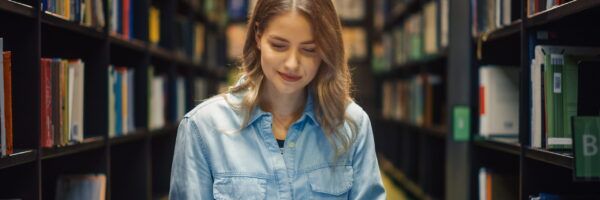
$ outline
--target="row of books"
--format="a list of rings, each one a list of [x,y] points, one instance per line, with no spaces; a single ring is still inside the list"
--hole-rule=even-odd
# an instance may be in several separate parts
[[[9,155],[13,153],[13,139],[12,116],[12,86],[11,82],[12,76],[11,77],[12,67],[12,55],[11,51],[4,51],[4,43],[3,38],[0,37],[0,53],[2,53],[2,56],[0,56],[0,80],[0,101],[0,116],[1,140],[0,144],[1,152],[1,156]]]
[[[176,16],[174,22],[175,23],[173,33],[175,36],[174,50],[178,55],[189,58],[195,63],[200,63],[202,60],[204,52],[205,30],[203,23],[198,23],[181,16]]]
[[[102,200],[106,199],[107,178],[105,174],[74,174],[72,175],[62,175],[58,177],[56,188],[55,198],[63,200],[77,200],[81,199],[92,200]]]
[[[541,12],[552,8],[574,0],[527,0],[527,8],[528,15],[532,15]]]
[[[518,179],[517,176],[507,173],[500,173],[488,168],[483,167],[479,169],[478,178],[479,200],[490,200],[513,199],[518,199],[519,189]]]
[[[491,168],[481,167],[478,173],[478,196],[480,200],[494,200],[515,199],[519,199],[519,180],[517,175],[506,172],[497,171]],[[541,192],[534,194],[529,194],[527,199],[532,200],[574,200],[595,199],[599,199],[598,195],[592,194],[572,194],[574,193],[567,194],[555,193],[553,192]]]
[[[42,8],[46,13],[71,21],[78,23],[82,25],[98,29],[99,30],[103,28],[106,23],[104,17],[104,6],[102,0],[42,0]]]
[[[438,75],[422,73],[407,80],[396,80],[384,82],[382,86],[382,115],[384,119],[388,119],[406,122],[421,126],[441,126],[444,124],[445,108],[445,91],[442,78]]]
[[[135,124],[135,114],[134,110],[135,106],[135,75],[135,69],[124,67],[115,67],[111,65],[108,68],[108,104],[109,122],[108,120],[109,128],[108,127],[109,137],[114,137],[128,134],[134,131],[136,127]]]
[[[344,42],[344,46],[346,54],[349,59],[361,60],[367,58],[367,42],[369,41],[365,28],[361,27],[344,27],[342,31],[342,38]]]
[[[514,21],[518,19],[520,14],[519,9],[519,3],[515,2],[517,4],[513,5],[513,0],[471,0],[472,7],[471,8],[472,17],[473,21],[472,28],[472,33],[474,37],[476,37],[484,33],[495,30],[502,27],[510,24]]]
[[[575,116],[600,116],[600,99],[596,93],[600,88],[599,84],[595,84],[600,71],[598,57],[600,48],[592,47],[558,46],[554,45],[537,45],[534,49],[533,57],[531,61],[531,81],[532,87],[531,94],[532,98],[531,135],[532,147],[543,148],[553,150],[572,149],[572,127],[571,118]]]
[[[339,17],[343,20],[355,21],[364,19],[366,14],[366,5],[367,1],[363,0],[334,0],[334,4],[338,13]]]
[[[389,66],[383,66],[384,69],[388,69],[392,66],[397,66],[409,62],[422,60],[429,56],[435,55],[448,45],[448,8],[446,0],[430,1],[424,5],[422,11],[411,15],[401,24],[396,26],[391,33],[385,33],[382,42],[390,45],[384,45],[384,52],[393,52],[386,55],[386,57],[389,61]]]
[[[42,58],[41,61],[40,85],[41,89],[40,111],[41,119],[40,129],[41,147],[48,148],[58,146],[64,146],[76,143],[82,142],[84,138],[84,101],[85,65],[81,59]]]
[[[111,34],[115,35],[120,36],[125,39],[133,38],[134,28],[134,22],[135,22],[134,18],[137,14],[133,12],[136,5],[134,4],[138,1],[130,0],[109,0],[109,4],[108,7],[110,23],[109,29]],[[150,22],[152,19],[152,13],[150,13]]]

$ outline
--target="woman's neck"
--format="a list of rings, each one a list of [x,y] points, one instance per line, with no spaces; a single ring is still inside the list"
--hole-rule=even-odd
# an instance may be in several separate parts
[[[295,93],[287,94],[282,93],[278,92],[276,88],[270,84],[266,83],[263,89],[260,106],[264,110],[272,113],[274,117],[287,124],[292,122],[298,118],[302,112],[304,108],[306,101],[306,97],[307,93],[304,89]]]

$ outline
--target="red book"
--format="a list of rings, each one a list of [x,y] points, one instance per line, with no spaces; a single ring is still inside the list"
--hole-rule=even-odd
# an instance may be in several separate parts
[[[123,38],[125,39],[129,39],[130,31],[130,23],[129,19],[130,15],[130,1],[128,0],[123,0],[122,3],[123,3],[122,8],[123,9],[122,16],[122,30]]]
[[[41,147],[49,148],[53,146],[52,126],[51,122],[52,116],[52,101],[51,68],[51,60],[49,59],[42,58],[41,63],[41,88],[40,113]]]
[[[12,88],[11,73],[12,69],[11,62],[11,51],[3,52],[3,60],[4,68],[3,66],[4,80],[4,91],[5,101],[4,107],[5,111],[6,139],[6,153],[9,155],[13,153],[13,137],[12,114]]]

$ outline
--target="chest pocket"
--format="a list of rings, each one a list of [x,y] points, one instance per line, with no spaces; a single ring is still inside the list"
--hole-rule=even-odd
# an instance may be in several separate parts
[[[266,197],[266,179],[255,178],[247,177],[220,177],[215,179],[213,185],[213,195],[216,200],[235,200],[239,199],[258,200],[264,200]]]
[[[348,192],[351,188],[353,183],[353,170],[351,166],[337,166],[333,167],[329,167],[317,169],[309,172],[308,177],[310,185],[312,192],[312,199],[348,199]]]

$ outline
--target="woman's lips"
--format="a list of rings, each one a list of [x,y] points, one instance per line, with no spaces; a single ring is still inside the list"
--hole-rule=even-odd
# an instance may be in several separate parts
[[[297,76],[289,74],[278,72],[279,75],[286,81],[290,82],[294,82],[298,81],[302,78],[301,76]]]

